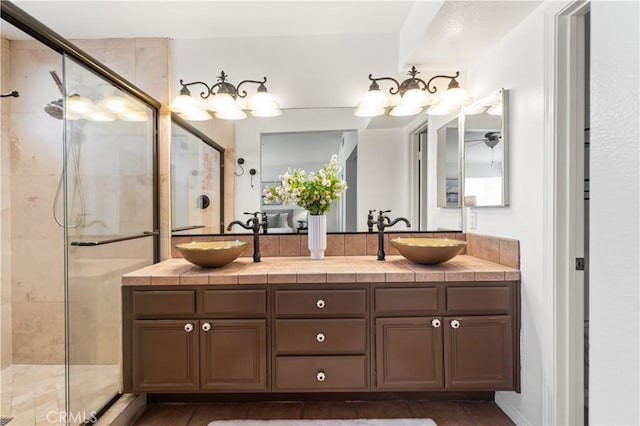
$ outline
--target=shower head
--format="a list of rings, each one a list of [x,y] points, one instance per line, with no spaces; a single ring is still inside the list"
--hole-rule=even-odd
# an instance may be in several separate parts
[[[58,99],[51,102],[47,104],[43,107],[45,112],[52,117],[58,119],[62,119],[64,114],[62,99]]]
[[[43,107],[45,112],[52,117],[58,119],[62,119],[64,114],[63,103],[62,97],[60,99],[52,101]],[[63,88],[62,83],[56,71],[51,69],[50,74],[53,79],[59,90],[61,95],[63,95]]]

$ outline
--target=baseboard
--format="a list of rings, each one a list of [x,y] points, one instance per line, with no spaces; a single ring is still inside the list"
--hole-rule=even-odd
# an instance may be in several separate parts
[[[533,424],[527,420],[525,416],[523,416],[521,412],[506,401],[502,396],[502,392],[496,392],[495,397],[495,402],[498,407],[517,425],[521,425],[530,426]]]

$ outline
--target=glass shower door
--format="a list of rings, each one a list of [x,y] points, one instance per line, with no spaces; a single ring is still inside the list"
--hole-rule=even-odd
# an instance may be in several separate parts
[[[65,113],[65,139],[66,167],[64,192],[66,295],[66,323],[67,345],[66,362],[68,424],[79,424],[94,417],[121,390],[121,275],[154,262],[156,239],[155,153],[156,110],[120,89],[66,56],[64,63]]]

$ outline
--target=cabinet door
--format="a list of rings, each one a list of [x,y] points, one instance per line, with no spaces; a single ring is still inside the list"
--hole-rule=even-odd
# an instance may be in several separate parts
[[[133,383],[134,391],[173,392],[193,391],[198,389],[198,321],[184,320],[140,320],[133,323],[132,355]]]
[[[376,318],[376,388],[380,390],[427,390],[443,388],[443,359],[441,319],[432,317],[416,317],[412,318]]]
[[[486,390],[513,389],[514,385],[513,374],[513,351],[512,316],[478,316],[476,317],[452,317],[444,319],[444,330],[445,388],[453,390]]]
[[[237,391],[267,391],[267,360],[266,319],[252,319],[250,320],[217,320],[201,321],[200,341],[201,349],[200,382],[202,390]]]

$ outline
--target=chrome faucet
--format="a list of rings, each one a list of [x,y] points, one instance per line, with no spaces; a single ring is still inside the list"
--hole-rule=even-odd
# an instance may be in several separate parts
[[[386,214],[391,212],[391,210],[379,210],[379,213],[376,225],[378,230],[378,245],[377,260],[385,260],[384,243],[384,232],[385,228],[394,226],[396,224],[401,221],[405,223],[407,228],[411,227],[410,222],[406,218],[402,217],[397,218],[392,221]]]
[[[244,224],[241,220],[232,221],[227,227],[227,231],[230,231],[234,225],[238,225],[245,229],[251,230],[253,233],[254,250],[253,257],[254,262],[260,262],[261,260],[259,241],[259,234],[261,227],[266,234],[267,230],[267,217],[265,212],[253,212],[255,213],[244,212],[244,214],[252,216]],[[258,219],[259,214],[262,218]]]

